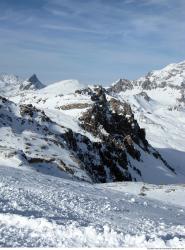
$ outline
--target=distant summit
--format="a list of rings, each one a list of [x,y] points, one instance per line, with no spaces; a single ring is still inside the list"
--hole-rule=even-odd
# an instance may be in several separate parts
[[[138,85],[142,87],[144,89],[152,89],[168,87],[175,88],[177,89],[184,88],[185,82],[185,61],[182,61],[184,62],[170,64],[160,70],[156,70],[149,72],[146,76],[142,77],[135,81],[134,82]]]
[[[20,86],[20,89],[23,90],[34,90],[43,88],[44,86],[39,80],[36,75],[37,74],[33,74],[32,76],[23,82],[22,83]]]

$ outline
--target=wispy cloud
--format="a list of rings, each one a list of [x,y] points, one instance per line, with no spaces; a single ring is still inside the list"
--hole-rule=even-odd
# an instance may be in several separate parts
[[[52,80],[54,73],[56,78],[68,76],[79,78],[83,81],[92,81],[93,78],[100,81],[114,80],[113,77],[117,78],[124,72],[127,77],[134,78],[143,74],[144,72],[171,62],[172,61],[180,61],[184,59],[185,55],[182,50],[185,42],[185,18],[184,14],[185,4],[184,0],[121,0],[116,1],[106,0],[67,0],[15,1],[1,0],[0,5],[0,53],[3,58],[0,62],[0,68],[10,67],[13,72],[13,66],[20,72],[31,70],[36,70],[35,64],[44,79]],[[47,64],[46,60],[52,60],[51,64]],[[21,55],[24,59],[18,59]]]

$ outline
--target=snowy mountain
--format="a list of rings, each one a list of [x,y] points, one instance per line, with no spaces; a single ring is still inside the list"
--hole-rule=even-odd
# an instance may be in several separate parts
[[[177,171],[185,175],[185,143],[184,145],[185,137],[185,100],[184,96],[185,90],[185,61],[177,64],[171,64],[161,70],[153,71],[135,81],[129,81],[129,88],[127,82],[125,85],[125,81],[118,81],[108,88],[108,92],[117,98],[121,101],[126,101],[131,105],[134,114],[140,126],[146,129],[146,137],[150,144],[154,147],[164,156],[168,163],[174,166]]]
[[[26,80],[22,82],[20,86],[20,90],[36,90],[44,88],[44,85],[40,82],[35,74],[34,74]]]
[[[175,64],[170,64],[161,70],[156,70],[149,73],[144,77],[139,78],[136,82],[140,87],[141,85],[143,89],[151,89],[168,87],[175,88],[184,88],[185,86],[185,61]]]
[[[25,95],[21,95],[21,102],[16,104],[8,99],[1,98],[0,120],[1,126],[1,141],[3,157],[11,158],[11,156],[21,159],[29,165],[39,171],[54,175],[66,175],[70,178],[74,178],[94,182],[126,181],[130,180],[145,181],[151,183],[180,183],[184,181],[184,176],[179,172],[175,170],[175,165],[170,165],[155,148],[151,146],[145,138],[145,131],[139,126],[129,105],[125,102],[121,102],[106,93],[106,90],[100,86],[96,86],[83,89],[67,95],[63,95],[47,91],[48,95],[44,93],[48,87],[33,92],[29,92]],[[54,84],[55,88],[60,89],[61,82],[58,87]],[[4,151],[9,152],[7,157]]]
[[[185,243],[184,211],[185,173],[184,163],[185,159],[185,132],[184,81],[185,63],[170,65],[161,70],[151,72],[146,76],[134,81],[121,79],[105,89],[101,86],[84,86],[76,80],[64,80],[45,87],[34,74],[27,80],[11,75],[1,75],[0,80],[0,203],[0,246],[9,247],[114,247],[183,247]]]

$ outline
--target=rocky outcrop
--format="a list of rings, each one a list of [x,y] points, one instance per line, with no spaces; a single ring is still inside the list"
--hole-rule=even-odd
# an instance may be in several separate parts
[[[83,115],[80,119],[82,128],[92,133],[96,136],[103,140],[107,140],[108,137],[111,141],[115,138],[123,142],[124,138],[129,135],[135,143],[145,145],[143,146],[147,147],[147,142],[142,134],[141,129],[135,119],[130,106],[127,102],[124,103],[114,98],[110,98],[107,101],[106,95],[106,91],[102,87],[98,87],[93,91],[95,92],[91,95],[91,99],[95,102],[94,103],[91,108],[89,108],[87,112],[83,113]]]
[[[117,142],[108,140],[103,142],[93,142],[86,137],[81,135],[82,134],[77,134],[70,130],[65,133],[64,137],[67,143],[68,147],[74,151],[76,158],[80,164],[81,168],[85,169],[93,181],[94,182],[98,182],[121,181],[131,181],[132,179],[130,174],[128,170],[128,165],[126,153],[122,147],[123,146],[115,143]]]
[[[72,104],[64,105],[58,107],[57,105],[57,109],[65,110],[78,109],[82,109],[87,108],[91,106],[91,104],[85,103],[76,103]]]
[[[121,79],[119,80],[110,87],[107,89],[108,93],[119,93],[123,91],[123,92],[127,90],[131,90],[133,89],[133,85],[131,81],[126,79]]]

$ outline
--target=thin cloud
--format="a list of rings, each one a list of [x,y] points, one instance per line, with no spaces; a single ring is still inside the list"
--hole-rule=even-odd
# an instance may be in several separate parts
[[[1,19],[0,28],[1,35],[0,40],[0,51],[1,57],[0,66],[5,72],[5,66],[11,65],[10,70],[14,73],[13,67],[15,67],[17,72],[26,72],[29,68],[35,70],[36,61],[40,75],[51,81],[55,73],[57,79],[63,78],[69,76],[76,78],[85,82],[92,81],[93,76],[97,82],[106,81],[114,76],[118,79],[123,73],[129,78],[135,78],[152,69],[160,67],[173,61],[179,61],[184,60],[185,56],[182,51],[185,41],[185,18],[184,14],[185,4],[185,0],[127,0],[119,1],[97,0],[53,0],[33,1],[24,1],[21,6],[17,6],[15,1],[11,1],[1,0],[0,5]],[[47,64],[44,60],[49,60],[51,57],[52,64]],[[53,73],[46,75],[45,71]],[[25,58],[20,60],[20,55]]]

